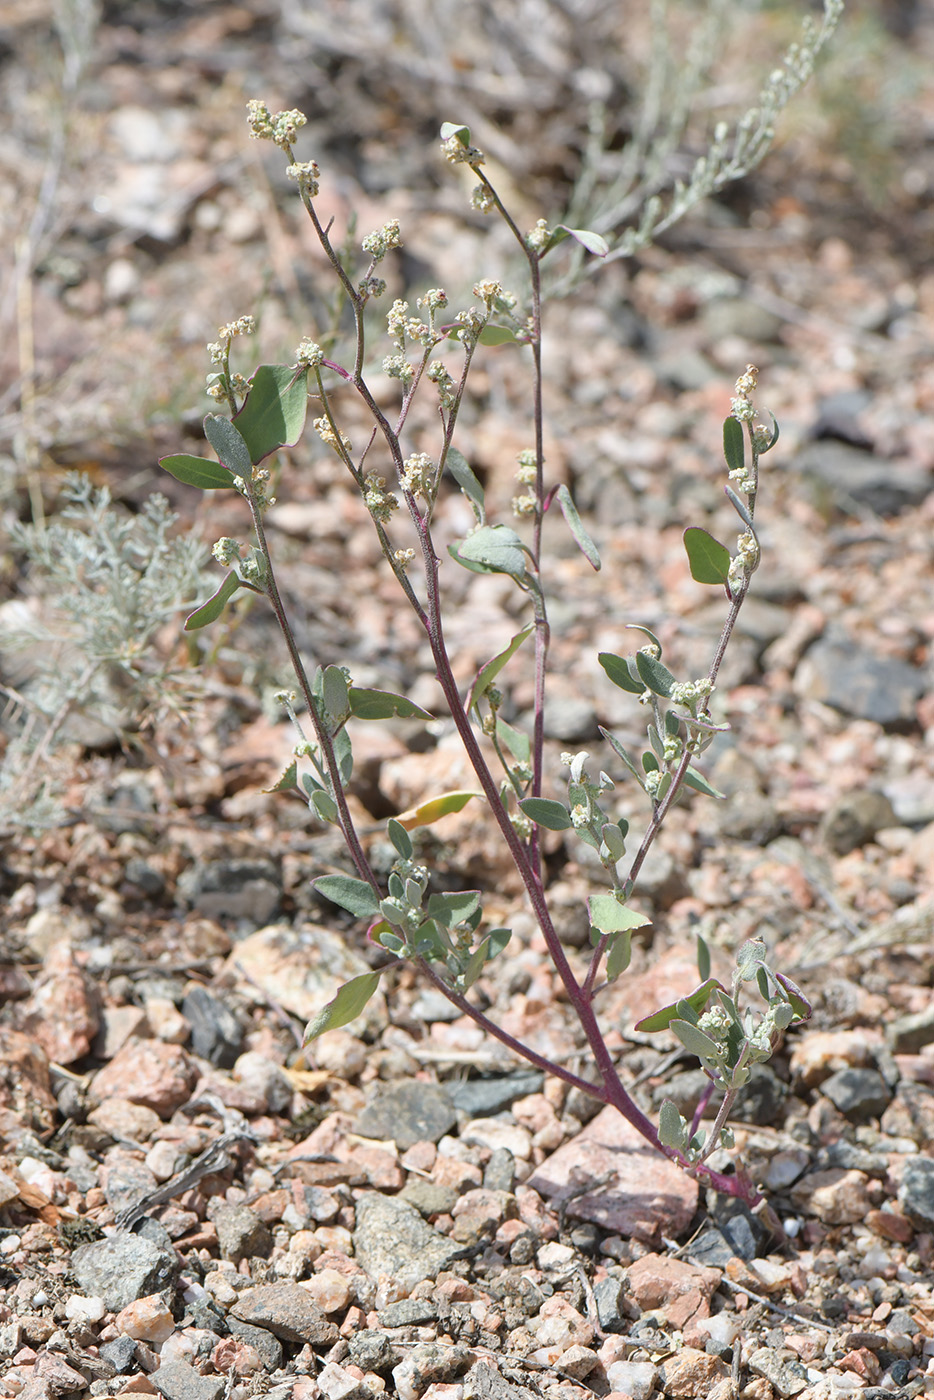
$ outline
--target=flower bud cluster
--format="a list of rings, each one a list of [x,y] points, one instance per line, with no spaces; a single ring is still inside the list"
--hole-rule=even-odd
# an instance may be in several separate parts
[[[378,262],[391,250],[402,246],[399,219],[391,219],[378,230],[366,236],[362,242],[363,250],[371,255],[374,263]]]
[[[298,108],[271,114],[265,103],[256,99],[250,99],[247,104],[250,132],[252,139],[267,139],[286,150],[296,139],[298,130],[307,124],[307,117]]]
[[[414,378],[414,367],[406,360],[404,355],[399,354],[385,357],[382,363],[383,370],[389,377],[399,379],[407,388]]]
[[[517,480],[522,484],[530,485],[535,483],[537,478],[537,460],[535,451],[531,449],[526,449],[518,454],[518,469],[515,475]]]
[[[403,464],[404,469],[399,482],[403,489],[413,496],[422,496],[427,503],[432,498],[435,476],[435,469],[431,457],[425,453],[417,453],[408,457]]]
[[[488,314],[495,312],[511,314],[517,303],[517,299],[513,294],[505,292],[500,283],[493,279],[483,279],[473,286],[473,294],[483,301],[487,309]]]
[[[731,415],[742,423],[752,422],[755,415],[755,410],[750,397],[757,387],[758,379],[758,369],[752,365],[747,365],[745,372],[737,379],[735,387],[735,396],[731,400]]]
[[[454,319],[462,328],[457,334],[457,339],[463,344],[470,346],[476,342],[486,323],[486,318],[479,313],[476,308],[472,307],[464,311],[458,312]]]
[[[228,342],[239,335],[252,335],[256,330],[255,319],[252,315],[244,315],[234,321],[221,326],[218,330],[218,335],[220,339]]]
[[[307,162],[293,163],[287,166],[286,171],[287,177],[296,181],[300,192],[313,199],[318,194],[320,170],[316,162],[312,160]]]
[[[467,163],[473,165],[482,164],[485,159],[484,154],[477,148],[471,145],[464,145],[457,135],[453,135],[442,142],[442,151],[446,160],[451,164]]]
[[[452,377],[441,361],[434,361],[426,371],[427,378],[435,384],[438,394],[441,408],[446,411],[453,408],[456,398],[456,388]]]
[[[307,338],[303,338],[296,349],[296,360],[298,367],[313,369],[321,368],[324,358],[324,352],[317,343]]]
[[[547,247],[552,235],[544,219],[539,219],[526,236],[526,244],[532,251],[541,252]]]
[[[212,547],[212,555],[215,560],[224,567],[228,567],[240,561],[242,547],[239,541],[230,537],[220,537]]]
[[[331,447],[342,457],[348,455],[352,449],[351,440],[341,432],[339,440],[328,418],[323,416],[313,419],[313,426],[324,444]]]
[[[387,522],[399,507],[399,502],[396,496],[385,489],[385,478],[371,472],[364,480],[364,503],[375,520],[382,523]]]
[[[697,705],[708,698],[716,688],[708,678],[704,677],[685,682],[677,682],[673,684],[669,697],[673,704],[679,705],[687,709],[691,714],[695,714]]]
[[[737,540],[737,555],[732,559],[728,574],[728,585],[732,593],[753,573],[758,566],[760,555],[759,546],[753,533],[747,530],[740,535]]]
[[[492,213],[496,206],[495,200],[488,186],[479,183],[471,192],[470,203],[472,208],[483,214]]]

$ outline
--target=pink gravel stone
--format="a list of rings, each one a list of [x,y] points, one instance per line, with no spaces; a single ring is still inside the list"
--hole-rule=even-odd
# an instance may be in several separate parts
[[[95,1075],[90,1088],[90,1098],[98,1104],[111,1097],[123,1098],[150,1108],[162,1118],[168,1118],[175,1110],[188,1101],[197,1078],[197,1069],[182,1047],[155,1040],[142,1040],[131,1037],[108,1065]]]
[[[578,1135],[542,1163],[527,1184],[557,1204],[567,1199],[567,1215],[596,1223],[609,1231],[653,1243],[661,1235],[677,1236],[690,1222],[697,1208],[698,1184],[651,1147],[615,1109],[607,1105]],[[590,1181],[602,1183],[581,1195],[573,1194]]]

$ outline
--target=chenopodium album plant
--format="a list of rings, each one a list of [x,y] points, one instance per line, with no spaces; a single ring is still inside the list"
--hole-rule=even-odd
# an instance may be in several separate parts
[[[214,596],[187,619],[189,629],[212,622],[239,588],[266,595],[283,635],[299,690],[282,697],[301,735],[295,758],[276,788],[300,792],[316,818],[341,829],[356,873],[317,878],[316,890],[369,925],[369,935],[393,960],[346,983],[308,1027],[309,1039],[354,1020],[374,993],[385,970],[409,961],[461,1011],[517,1055],[619,1111],[657,1150],[729,1194],[758,1199],[745,1174],[714,1170],[707,1158],[731,1139],[726,1118],[753,1065],[768,1059],[787,1026],[810,1012],[797,987],[767,965],[765,944],[755,938],[742,946],[729,991],[710,975],[709,951],[700,939],[698,989],[638,1023],[641,1031],[671,1031],[707,1071],[710,1092],[689,1123],[667,1102],[656,1126],[625,1090],[596,1016],[599,993],[629,967],[632,931],[651,922],[629,902],[642,865],[671,807],[687,788],[718,797],[694,762],[721,728],[710,714],[710,697],[760,553],[754,522],[760,458],[777,440],[777,426],[761,427],[752,402],[758,373],[751,365],[740,378],[722,436],[730,483],[724,488],[741,521],[735,554],[701,528],[688,528],[684,539],[694,579],[724,589],[728,614],[713,658],[704,676],[680,682],[664,664],[659,639],[640,626],[641,644],[632,656],[599,655],[606,676],[648,711],[648,747],[637,757],[604,728],[610,758],[644,790],[651,815],[624,878],[619,873],[630,830],[611,810],[614,782],[583,753],[565,754],[567,800],[542,797],[545,694],[549,633],[541,543],[543,517],[556,503],[584,555],[596,570],[601,561],[565,486],[546,485],[543,441],[540,263],[568,236],[597,256],[607,245],[593,232],[539,224],[521,233],[483,170],[483,157],[463,125],[442,127],[443,152],[451,163],[468,165],[478,180],[472,204],[502,217],[526,259],[531,292],[528,317],[495,280],[480,281],[473,290],[480,304],[450,316],[444,291],[431,289],[418,299],[419,317],[398,299],[387,315],[392,349],[382,370],[399,381],[401,404],[391,422],[368,386],[365,309],[386,288],[377,266],[402,241],[396,220],[364,239],[361,267],[350,271],[315,208],[319,171],[314,162],[296,163],[291,146],[306,118],[297,110],[272,115],[262,102],[249,103],[251,132],[282,147],[305,208],[353,315],[356,347],[349,367],[328,359],[319,344],[303,339],[293,365],[261,365],[248,380],[230,371],[233,338],[254,329],[249,316],[220,329],[207,391],[230,410],[204,418],[205,434],[220,462],[184,455],[161,460],[173,476],[206,490],[235,488],[248,503],[255,541],[247,551],[236,539],[220,539],[213,554],[229,570]],[[427,635],[441,692],[482,792],[428,793],[420,804],[387,823],[396,858],[385,889],[374,873],[347,804],[354,756],[347,721],[430,715],[404,696],[357,686],[343,666],[324,663],[308,674],[283,605],[262,521],[270,499],[265,458],[302,436],[309,395],[322,406],[313,428],[342,461],[366,505],[386,563]],[[481,891],[433,891],[410,834],[482,794],[519,875],[556,970],[594,1058],[596,1077],[592,1083],[520,1042],[470,1001],[469,990],[506,946],[511,931],[485,924]],[[510,342],[527,346],[533,370],[531,448],[520,456],[515,509],[526,530],[487,520],[483,486],[453,441],[471,365],[481,346]],[[440,568],[431,526],[443,476],[451,477],[473,507],[475,526],[447,551],[455,563],[474,573],[507,575],[525,595],[531,618],[506,647],[483,666],[464,695],[457,686],[445,640]],[[592,946],[586,971],[574,970],[555,928],[543,878],[539,831],[566,831],[597,853],[607,887],[587,900]],[[503,718],[502,672],[526,640],[536,651],[533,733],[522,733]],[[437,398],[440,426],[437,454],[406,453],[402,440],[411,403],[427,381]],[[352,385],[373,423],[364,452],[355,454],[337,419],[333,385]],[[398,548],[392,536],[397,513],[411,521],[418,548]],[[710,1135],[699,1128],[701,1114],[715,1090],[723,1096]],[[740,992],[757,991],[762,1004],[740,1006]],[[310,729],[306,738],[297,713],[304,707]]]

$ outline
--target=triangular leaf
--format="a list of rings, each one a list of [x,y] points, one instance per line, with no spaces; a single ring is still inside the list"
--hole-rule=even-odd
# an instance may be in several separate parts
[[[433,717],[425,710],[404,696],[376,689],[360,688],[351,686],[349,692],[350,711],[355,718],[363,720],[377,720],[393,718],[416,718],[429,720]]]
[[[717,789],[700,773],[690,766],[685,772],[683,780],[684,785],[704,794],[719,799],[724,799],[725,794]]]
[[[227,602],[240,586],[240,580],[236,572],[230,571],[213,596],[204,604],[189,615],[184,623],[184,630],[189,631],[197,630],[213,622],[221,615]]]
[[[272,452],[285,445],[294,445],[299,439],[304,428],[308,397],[307,386],[307,370],[296,371],[292,365],[260,365],[254,373],[245,403],[233,421],[247,445],[253,464],[257,464]]]
[[[343,1027],[360,1015],[378,988],[381,972],[373,971],[353,978],[339,989],[334,998],[313,1017],[306,1027],[303,1044],[307,1044],[327,1031]]]
[[[427,908],[429,916],[447,928],[468,918],[478,910],[480,905],[480,891],[476,890],[450,891],[430,895]]]
[[[490,940],[487,936],[473,952],[463,975],[464,990],[469,990],[479,977],[488,958]]]
[[[684,531],[684,542],[693,579],[697,582],[710,585],[727,584],[731,562],[729,550],[705,530],[698,527],[690,527]]]
[[[636,1022],[635,1030],[646,1032],[654,1032],[667,1029],[672,1021],[678,1014],[678,1003],[677,1001]],[[721,984],[715,979],[709,977],[684,1000],[698,1013],[703,1013],[714,991],[721,988]]]
[[[471,798],[483,795],[473,791],[460,790],[446,793],[430,799],[398,815],[396,819],[406,830],[410,831],[418,827],[429,825],[447,815],[461,811]]]
[[[722,1050],[714,1040],[689,1022],[674,1018],[670,1023],[669,1028],[677,1037],[688,1051],[703,1061],[721,1062],[723,1058]]]
[[[513,727],[497,715],[496,728],[497,737],[505,744],[514,759],[520,763],[529,763],[531,753],[531,742],[529,736]]]
[[[474,572],[508,574],[520,582],[526,582],[526,556],[521,539],[515,531],[504,525],[489,526],[483,525],[459,542],[448,546],[449,552],[455,560]]]
[[[723,443],[725,460],[730,471],[742,473],[745,468],[745,433],[742,425],[736,418],[731,416],[724,421],[723,428]]]
[[[591,925],[602,933],[607,934],[649,926],[651,919],[619,901],[614,895],[605,893],[588,896],[587,902]]]
[[[455,448],[449,447],[445,459],[445,468],[449,470],[460,488],[470,501],[478,521],[482,524],[485,518],[485,495],[483,487],[464,456]]]
[[[584,556],[596,571],[600,571],[601,565],[599,553],[595,544],[583,525],[568,487],[562,483],[554,494],[574,539]]]
[[[530,623],[512,638],[507,647],[484,665],[477,674],[470,688],[465,704],[465,709],[469,712],[490,686],[495,678],[523,643],[535,630],[534,623]]]
[[[478,338],[479,343],[488,346],[495,346],[507,343],[514,343],[517,339],[515,332],[506,326],[488,324],[481,331]]]
[[[645,689],[644,683],[633,677],[627,660],[614,654],[602,651],[598,656],[598,661],[613,684],[627,692],[633,694],[641,695]]]
[[[286,791],[297,790],[297,762],[294,758],[274,784],[269,788],[262,791],[269,793],[281,791]]]
[[[553,831],[568,830],[572,825],[571,819],[567,809],[561,802],[535,797],[523,800],[519,804],[521,811],[537,825]]]
[[[583,229],[577,229],[561,226],[566,229],[567,233],[589,252],[598,257],[605,257],[609,251],[609,245],[606,239],[594,231]]]
[[[660,659],[663,653],[661,643],[656,635],[648,628],[640,624],[626,624],[627,630],[637,630],[647,637],[649,641],[655,649],[656,656]]]
[[[234,482],[230,472],[216,462],[186,454],[178,454],[159,459],[159,465],[165,470],[183,483],[205,490],[225,488],[233,488]]]
[[[361,918],[374,918],[379,912],[379,902],[371,886],[365,881],[345,875],[318,876],[312,883],[316,891],[354,915]]]
[[[247,444],[238,430],[230,420],[220,415],[208,414],[203,421],[205,436],[217,454],[223,466],[242,479],[249,481],[252,477],[252,462]]]

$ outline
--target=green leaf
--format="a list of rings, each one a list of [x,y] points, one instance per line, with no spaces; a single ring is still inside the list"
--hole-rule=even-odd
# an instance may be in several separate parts
[[[490,940],[487,936],[473,952],[463,975],[464,990],[469,990],[478,979],[488,958]]]
[[[471,798],[483,795],[474,791],[458,790],[439,795],[420,804],[398,815],[396,819],[406,830],[410,831],[415,828],[431,824],[449,814],[461,811]]]
[[[343,723],[350,713],[349,689],[346,677],[342,669],[330,664],[323,672],[322,685],[322,698],[330,723],[336,727]]]
[[[338,765],[339,774],[341,782],[346,785],[350,781],[353,771],[353,757],[351,740],[345,729],[340,729],[333,737],[333,746]]]
[[[724,492],[743,522],[746,527],[755,535],[754,523],[747,507],[740,497],[729,484],[724,486]]]
[[[677,1001],[636,1022],[635,1029],[649,1033],[667,1029],[678,1013],[679,1002]],[[686,998],[678,999],[686,1001],[697,1013],[703,1013],[714,991],[721,988],[721,984],[714,978],[708,978]]]
[[[494,679],[525,641],[535,630],[535,623],[530,623],[512,638],[507,647],[484,665],[477,674],[470,688],[465,704],[465,709],[469,712],[488,689]]]
[[[737,951],[737,967],[742,981],[748,981],[755,977],[765,958],[766,951],[764,942],[758,938],[753,938],[744,942]]]
[[[357,719],[371,721],[393,718],[417,718],[427,720],[432,718],[431,714],[404,696],[376,689],[360,688],[351,686],[349,690],[350,713]]]
[[[762,411],[767,413],[772,422],[772,431],[769,440],[767,444],[758,448],[758,452],[760,456],[769,451],[777,443],[780,433],[779,428],[779,424],[770,410],[766,408]]]
[[[523,813],[539,826],[555,831],[571,829],[572,823],[567,809],[561,801],[532,797],[519,802],[519,806]]]
[[[564,241],[569,237],[574,239],[589,252],[596,256],[605,257],[609,251],[609,245],[603,237],[594,231],[583,229],[575,229],[563,224],[558,224],[553,231],[546,252]]]
[[[635,659],[637,670],[646,687],[655,693],[665,698],[670,697],[671,691],[675,683],[675,677],[662,662],[644,652],[636,652]]]
[[[725,460],[730,471],[743,472],[745,468],[745,432],[742,425],[736,418],[731,416],[724,421],[723,428],[723,444]]]
[[[647,726],[647,733],[651,747],[656,757],[660,763],[664,761],[664,745],[654,725]]]
[[[574,539],[584,556],[596,571],[600,571],[601,565],[599,553],[595,544],[583,525],[568,487],[563,484],[556,489],[555,496]]]
[[[729,550],[706,531],[698,527],[690,527],[684,531],[683,537],[692,576],[695,581],[704,584],[726,584],[728,580],[731,558]]]
[[[227,602],[240,586],[240,580],[236,572],[230,571],[218,589],[209,600],[187,617],[183,629],[189,631],[197,630],[213,622],[221,615]]]
[[[367,882],[353,877],[342,875],[318,876],[312,883],[315,890],[340,907],[360,918],[374,918],[379,912],[379,902],[373,890]]]
[[[503,573],[511,576],[521,583],[526,581],[526,556],[521,539],[515,531],[504,525],[488,526],[484,525],[456,544],[448,545],[449,552],[455,560],[471,571],[481,573]]]
[[[277,780],[270,788],[262,791],[269,793],[281,791],[289,791],[297,789],[297,760],[293,759]]]
[[[205,436],[217,454],[223,466],[244,480],[251,480],[253,465],[247,445],[239,431],[229,419],[220,415],[208,414],[203,421]]]
[[[611,682],[618,687],[629,693],[640,695],[645,691],[645,684],[633,677],[627,660],[612,653],[603,652],[598,654],[598,660]]]
[[[483,523],[485,519],[485,495],[483,487],[464,456],[455,448],[449,447],[445,459],[445,468],[450,471],[461,490],[469,499],[479,523]]]
[[[449,928],[463,920],[467,919],[479,909],[481,894],[477,889],[467,891],[444,892],[431,895],[428,902],[427,910],[430,917],[437,920],[442,926]]]
[[[618,862],[625,853],[624,837],[618,825],[613,822],[606,822],[601,829],[602,843],[606,848],[612,860]]]
[[[635,760],[628,750],[618,741],[612,733],[600,726],[600,732],[623,763],[640,784],[643,785],[643,776]]]
[[[684,1151],[686,1130],[682,1116],[673,1101],[667,1099],[662,1102],[659,1111],[658,1134],[661,1145]]]
[[[719,799],[724,799],[726,795],[717,789],[700,773],[692,767],[688,767],[683,778],[684,785],[704,794]]]
[[[802,1020],[808,1020],[812,1013],[812,1006],[794,982],[783,973],[775,973],[776,978],[787,996],[797,1019]]]
[[[640,624],[626,624],[627,630],[637,630],[646,636],[656,651],[656,655],[660,659],[663,653],[661,643],[656,635],[646,627]]]
[[[338,815],[337,805],[331,794],[321,788],[312,793],[311,804],[318,818],[325,823],[336,823]]]
[[[479,334],[478,342],[486,346],[496,346],[506,343],[515,343],[517,338],[513,330],[507,327],[499,325],[487,324]]]
[[[516,729],[497,715],[496,726],[497,737],[502,740],[515,760],[520,763],[529,763],[531,754],[531,742],[528,735]]]
[[[591,924],[603,934],[610,934],[651,925],[651,918],[622,903],[612,894],[596,894],[588,897],[587,902]]]
[[[414,850],[412,841],[404,827],[395,818],[390,818],[387,825],[387,834],[398,855],[404,860],[411,860]]]
[[[722,1050],[713,1039],[688,1021],[672,1019],[669,1028],[691,1054],[696,1055],[700,1060],[720,1064],[723,1060]]]
[[[499,927],[490,931],[488,938],[489,947],[488,960],[491,960],[504,951],[512,936],[512,930],[504,927]]]
[[[668,709],[664,716],[664,725],[666,736],[671,737],[676,737],[679,733],[681,722],[681,718],[676,711]]]
[[[308,1043],[327,1031],[343,1027],[360,1015],[378,988],[380,977],[380,971],[373,971],[353,978],[339,989],[334,998],[313,1017],[306,1027],[303,1044]]]
[[[446,141],[455,136],[463,147],[469,147],[470,143],[470,128],[464,125],[448,122],[444,122],[439,130],[442,141]]]
[[[244,405],[233,420],[248,448],[253,464],[257,464],[280,447],[297,443],[304,428],[308,398],[307,385],[307,370],[298,371],[291,365],[260,365],[251,378],[251,386]]]
[[[621,931],[612,938],[607,950],[606,975],[608,981],[613,982],[624,972],[628,969],[631,959],[631,930],[626,929]]]
[[[698,972],[702,982],[706,981],[710,978],[711,964],[711,957],[709,947],[705,939],[698,933],[696,936]]]
[[[159,465],[165,470],[183,483],[205,490],[225,488],[232,488],[234,483],[230,472],[214,461],[185,454],[178,454],[159,459]]]

